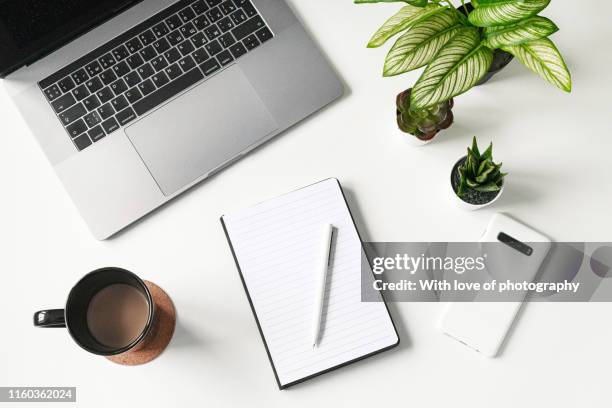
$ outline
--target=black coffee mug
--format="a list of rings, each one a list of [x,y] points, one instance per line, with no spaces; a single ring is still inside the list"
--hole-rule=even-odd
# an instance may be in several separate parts
[[[87,351],[98,355],[109,356],[120,354],[139,348],[152,330],[155,314],[155,304],[147,286],[138,276],[131,272],[120,268],[108,267],[93,271],[86,275],[71,289],[64,309],[54,309],[41,311],[34,313],[34,326],[45,328],[67,327],[72,338],[78,345]],[[126,284],[138,290],[145,296],[148,307],[148,317],[146,325],[140,335],[130,343],[120,348],[113,348],[105,345],[96,340],[90,331],[87,322],[87,315],[88,307],[93,296],[106,287],[115,284]]]

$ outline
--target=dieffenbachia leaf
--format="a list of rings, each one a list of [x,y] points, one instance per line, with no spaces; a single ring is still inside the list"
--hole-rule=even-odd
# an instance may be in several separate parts
[[[538,16],[535,16],[521,21],[517,23],[505,26],[495,27],[489,27],[485,29],[485,33],[486,45],[493,49],[508,45],[514,45],[547,37],[556,32],[559,28],[552,21],[547,18]]]
[[[477,0],[472,2],[475,8],[468,16],[469,22],[476,26],[484,27],[504,25],[514,23],[524,19],[535,15],[548,6],[550,0]]]
[[[571,92],[572,84],[571,75],[563,58],[552,41],[546,38],[511,46],[504,46],[502,49],[514,55],[520,62],[533,71],[552,84],[567,92]]]
[[[474,86],[487,72],[493,62],[493,51],[482,44],[479,29],[472,27],[465,27],[460,30],[438,53],[429,64],[415,85],[411,94],[411,105],[413,109],[422,109],[451,98],[465,92]]]
[[[450,39],[459,31],[462,26],[455,11],[445,10],[443,12],[432,15],[415,24],[397,40],[387,55],[383,72],[383,76],[392,76],[401,74],[421,67],[427,64]]]
[[[410,5],[406,5],[397,13],[384,23],[374,35],[373,35],[368,44],[368,48],[374,48],[382,46],[388,39],[400,32],[408,28],[422,20],[434,14],[439,13],[447,9],[436,4],[430,4],[424,7],[418,7]]]
[[[378,3],[383,3],[402,2],[410,4],[417,7],[423,7],[428,4],[428,0],[354,0],[355,5],[356,4]]]

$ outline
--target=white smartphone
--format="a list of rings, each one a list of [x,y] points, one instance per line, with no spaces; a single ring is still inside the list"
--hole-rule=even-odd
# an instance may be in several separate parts
[[[480,294],[471,302],[457,302],[449,304],[438,325],[442,332],[482,354],[489,357],[496,357],[522,305],[527,292],[523,294],[519,293],[520,301],[505,302],[495,301],[486,301],[490,294]],[[527,226],[503,214],[495,214],[489,223],[480,240],[483,252],[489,255],[486,263],[491,280],[508,273],[520,274],[521,279],[532,283],[551,247],[550,239]]]

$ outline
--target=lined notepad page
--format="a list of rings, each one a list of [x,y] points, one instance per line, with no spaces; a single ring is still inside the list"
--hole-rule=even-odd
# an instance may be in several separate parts
[[[361,303],[361,261],[365,255],[337,179],[329,179],[222,218],[224,222],[281,386],[291,383],[396,344],[399,340],[384,302]],[[312,343],[313,312],[317,296],[317,264],[320,253],[321,228],[324,223],[330,223],[336,228],[328,278],[326,299],[319,347],[313,350]]]

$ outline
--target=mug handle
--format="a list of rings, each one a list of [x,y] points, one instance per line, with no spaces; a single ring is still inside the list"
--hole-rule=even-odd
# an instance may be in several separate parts
[[[64,313],[64,309],[52,309],[48,310],[39,311],[34,314],[33,321],[35,327],[48,328],[62,328],[66,327]]]

